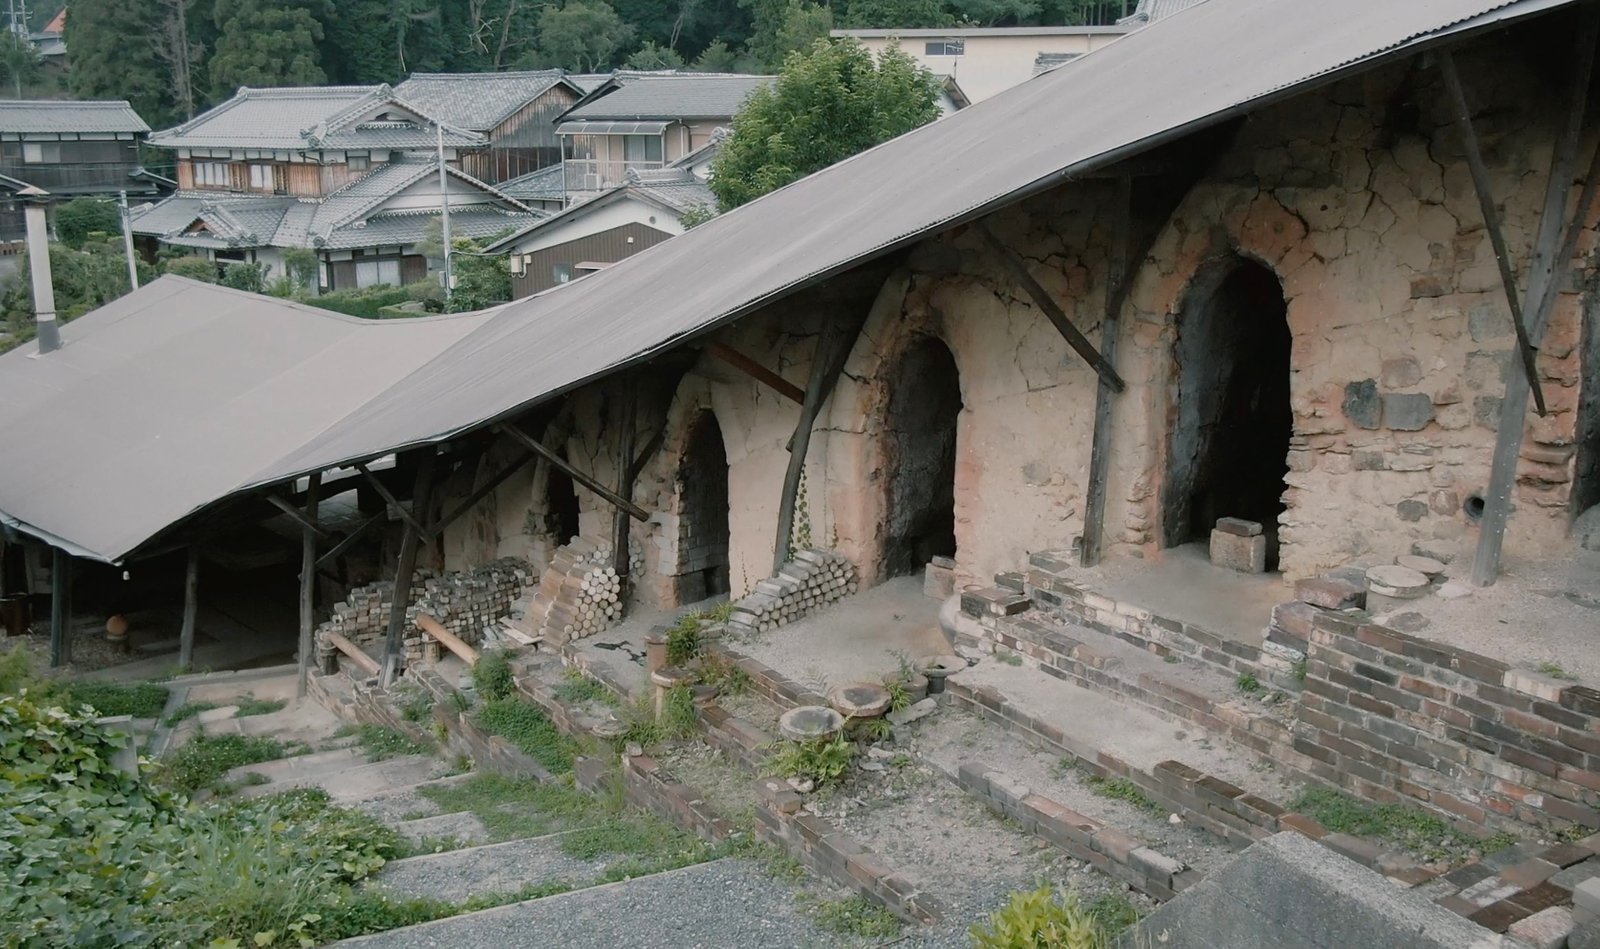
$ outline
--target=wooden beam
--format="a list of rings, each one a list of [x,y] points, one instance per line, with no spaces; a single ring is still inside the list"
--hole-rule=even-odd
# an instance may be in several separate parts
[[[364,463],[359,463],[354,466],[400,518],[411,527],[425,535],[429,532],[423,525],[421,518],[406,510],[392,492],[368,469]],[[413,497],[413,506],[417,502]]]
[[[383,685],[387,686],[397,674],[402,655],[406,611],[409,603],[411,581],[415,570],[416,556],[424,532],[412,521],[407,521],[396,572],[382,671]],[[413,495],[413,506],[420,513],[425,513],[430,499],[436,456],[432,448],[425,448],[418,467]]]
[[[322,527],[313,520],[309,518],[299,509],[283,498],[273,494],[267,494],[266,499],[273,505],[289,516],[303,527],[321,536],[326,537],[327,533]]]
[[[316,560],[316,566],[320,567],[334,560],[350,548],[375,525],[388,519],[388,508],[364,520],[356,529]]]
[[[980,220],[971,223],[972,229],[1006,266],[1036,304],[1046,315],[1069,344],[1100,376],[1117,394],[1125,390],[1125,384],[1108,360],[1104,358],[1071,322],[1060,307],[1032,275],[1023,259],[996,238],[984,222]]]
[[[1567,212],[1596,52],[1596,44],[1600,39],[1600,9],[1589,3],[1583,9],[1577,37],[1567,122],[1552,156],[1545,201],[1526,292],[1528,320],[1525,332],[1530,345],[1538,345],[1570,268],[1577,243],[1600,182],[1600,144],[1596,149],[1570,222]],[[1491,586],[1497,579],[1523,437],[1530,389],[1537,400],[1542,398],[1533,369],[1525,358],[1523,366],[1532,385],[1524,386],[1509,378],[1502,402],[1485,501],[1470,578],[1475,586]],[[1556,249],[1556,236],[1565,231]],[[1455,75],[1452,62],[1448,74]],[[1460,89],[1457,81],[1452,95]]]
[[[59,667],[71,662],[72,590],[72,557],[64,549],[52,547],[51,589],[51,621],[49,651],[49,663],[51,667]]]
[[[804,391],[777,373],[769,369],[754,359],[721,342],[710,342],[708,350],[711,354],[769,387],[795,403],[803,403]]]
[[[379,664],[375,661],[361,649],[341,634],[329,632],[327,636],[328,643],[334,646],[337,650],[347,656],[369,676],[376,676],[381,672]],[[330,671],[337,672],[335,659],[335,668]]]
[[[535,457],[532,452],[524,451],[505,467],[471,494],[453,510],[428,527],[428,537],[435,537],[452,523],[472,508],[480,501]]]
[[[575,481],[613,505],[622,509],[637,520],[646,521],[650,516],[649,512],[630,501],[624,499],[589,475],[575,468],[555,452],[510,423],[501,423],[495,429],[518,441],[531,450],[543,457],[553,466],[561,470]]]
[[[470,667],[479,660],[479,652],[449,631],[428,614],[419,614],[416,621],[418,627],[464,661]]]
[[[1100,563],[1104,530],[1104,512],[1108,481],[1113,399],[1117,395],[1103,375],[1096,390],[1096,400],[1081,550],[1082,566],[1091,566]],[[1105,314],[1103,318],[1100,351],[1108,363],[1114,363],[1120,339],[1120,313],[1132,281],[1128,256],[1129,233],[1131,226],[1132,178],[1125,176],[1117,181],[1114,211],[1116,215],[1112,245],[1109,251]]]
[[[196,545],[188,548],[184,590],[184,604],[180,640],[179,668],[186,673],[192,669],[194,645],[198,613],[198,592],[199,550]]]
[[[317,534],[308,527],[302,530],[302,563],[299,590],[299,632],[297,697],[303,698],[306,693],[313,649],[314,618],[314,599],[317,571]],[[321,476],[319,471],[309,475],[305,513],[312,523],[317,523]]]
[[[1532,392],[1538,415],[1546,415],[1546,407],[1538,379],[1533,348],[1524,321],[1509,253],[1505,244],[1486,169],[1451,49],[1438,51],[1441,73],[1455,113],[1454,120],[1465,147],[1467,161],[1485,225],[1501,275],[1501,281],[1510,312],[1526,381]]]
[[[638,398],[636,388],[628,379],[619,380],[617,391],[621,400],[619,412],[621,419],[615,462],[619,482],[617,492],[620,497],[630,498],[633,488],[634,441]],[[621,596],[625,600],[627,595],[631,554],[629,549],[630,525],[627,513],[619,507],[615,512],[613,522],[613,567],[621,585]]]

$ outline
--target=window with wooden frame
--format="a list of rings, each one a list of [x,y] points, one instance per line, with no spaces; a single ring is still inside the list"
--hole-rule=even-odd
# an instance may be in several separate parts
[[[231,179],[228,163],[213,161],[195,161],[193,167],[194,183],[196,187],[213,188],[229,188]]]

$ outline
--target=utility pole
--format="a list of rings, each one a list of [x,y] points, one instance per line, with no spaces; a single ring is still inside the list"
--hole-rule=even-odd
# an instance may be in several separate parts
[[[445,162],[443,142],[442,124],[436,123],[438,140],[437,153],[442,214],[443,266],[445,299],[449,302],[453,289],[452,253],[448,195],[447,167]]]
[[[119,201],[122,230],[124,240],[126,261],[130,283],[130,290],[137,290],[139,286],[135,254],[131,229],[131,220],[126,191],[119,191]]]

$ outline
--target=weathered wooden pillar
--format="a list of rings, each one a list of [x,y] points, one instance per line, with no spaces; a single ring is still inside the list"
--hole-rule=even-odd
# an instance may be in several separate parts
[[[638,398],[636,388],[625,381],[619,391],[621,402],[618,413],[621,417],[616,454],[616,465],[618,480],[617,495],[625,500],[631,500],[634,483],[634,434]],[[620,506],[615,509],[613,524],[613,565],[621,587],[619,596],[625,602],[629,591],[630,575],[630,524],[628,512]]]
[[[1103,376],[1097,386],[1081,553],[1082,566],[1093,566],[1099,563],[1102,553],[1104,533],[1104,514],[1108,482],[1112,425],[1111,415],[1116,391]],[[1114,366],[1120,338],[1120,317],[1129,281],[1128,245],[1131,223],[1132,175],[1124,175],[1117,180],[1114,235],[1108,262],[1108,277],[1106,287],[1106,309],[1102,324],[1100,352],[1109,365]]]
[[[382,683],[387,686],[395,677],[402,659],[406,615],[418,548],[423,538],[417,525],[425,516],[431,494],[435,459],[434,449],[425,448],[418,467],[412,498],[412,517],[407,519],[397,566],[382,672]]]
[[[52,605],[49,661],[50,667],[58,667],[71,662],[72,588],[72,556],[60,548],[52,548]]]
[[[299,602],[299,640],[297,696],[302,697],[306,694],[308,677],[314,649],[314,608],[317,552],[316,533],[310,526],[302,527],[302,567],[300,575]],[[320,472],[309,475],[306,497],[306,516],[314,523],[318,522],[321,475]]]
[[[199,553],[197,546],[189,546],[187,553],[187,559],[184,592],[184,606],[180,638],[179,666],[181,671],[186,672],[190,671],[192,666],[198,607],[198,587]]]

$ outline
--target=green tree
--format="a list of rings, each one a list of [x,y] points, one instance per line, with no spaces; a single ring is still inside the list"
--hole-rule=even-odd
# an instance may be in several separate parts
[[[694,71],[712,73],[733,71],[737,58],[735,52],[722,39],[717,39],[708,45],[694,61],[690,68]]]
[[[548,7],[540,14],[538,32],[538,57],[543,65],[559,66],[575,72],[595,72],[612,64],[618,53],[630,43],[635,29],[619,17],[610,5],[600,0],[570,0],[563,8]]]
[[[208,65],[213,94],[221,99],[240,86],[278,86],[317,85],[326,82],[327,77],[320,65],[317,44],[324,36],[323,24],[306,7],[273,5],[266,0],[217,0],[214,15],[220,34]]]
[[[842,20],[848,28],[931,28],[951,25],[956,20],[943,0],[849,0]]]
[[[183,255],[168,259],[163,266],[163,273],[171,274],[209,283],[217,283],[219,279],[218,266],[204,257],[189,255]]]
[[[150,38],[160,29],[160,15],[153,0],[75,0],[64,29],[69,64],[68,87],[75,99],[126,99],[151,126],[162,127],[172,116],[170,84]]]
[[[450,296],[448,308],[450,312],[463,312],[477,310],[508,301],[512,298],[512,285],[508,258],[504,255],[484,255],[480,244],[468,238],[453,238],[452,267],[455,285]]]
[[[713,161],[711,187],[724,211],[938,118],[938,85],[932,74],[895,46],[876,57],[858,42],[818,40],[808,53],[791,53],[775,83],[754,90],[734,119],[732,132]]]
[[[986,27],[998,26],[1007,23],[1013,24],[1027,20],[1040,12],[1040,3],[1035,0],[950,0],[951,5],[960,19],[964,22]]]
[[[682,57],[672,49],[658,46],[653,41],[647,40],[642,46],[628,57],[625,64],[629,69],[648,70],[683,69],[686,65]]]
[[[805,0],[738,0],[751,10],[754,27],[746,45],[746,50],[756,67],[765,70],[777,70],[784,62],[786,56],[792,52],[809,49],[816,40],[827,37],[832,27],[832,13],[830,7]]]
[[[130,291],[123,245],[120,238],[113,240],[85,240],[79,250],[62,243],[50,243],[49,248],[54,297],[59,319],[65,323],[124,295]],[[0,306],[11,342],[0,344],[0,352],[34,336],[32,291],[27,259],[25,255],[16,271],[0,282]],[[141,285],[155,277],[154,270],[140,261],[137,266]]]
[[[102,238],[113,235],[121,236],[121,218],[118,206],[111,201],[85,196],[80,196],[58,206],[55,215],[56,232],[61,242],[74,249],[81,249],[85,241],[92,233],[99,232]]]
[[[39,76],[41,59],[37,49],[29,39],[6,30],[0,40],[0,75],[12,81],[17,99],[22,97],[23,82],[31,82]]]

